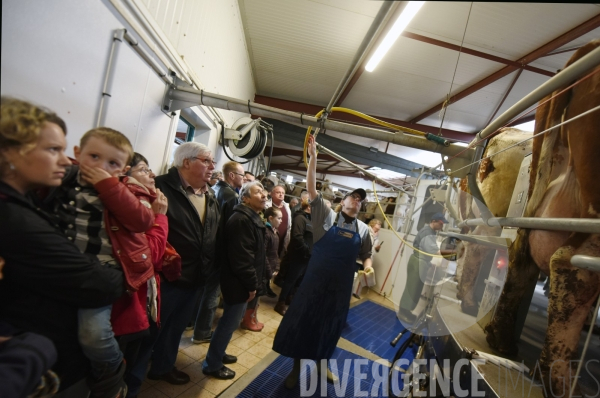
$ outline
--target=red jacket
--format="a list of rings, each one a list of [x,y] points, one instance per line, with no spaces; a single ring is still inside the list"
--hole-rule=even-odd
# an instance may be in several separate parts
[[[112,245],[113,256],[120,264],[124,273],[128,292],[132,293],[136,291],[150,279],[154,274],[152,255],[147,239],[144,233],[154,225],[155,215],[151,208],[151,203],[155,197],[141,184],[134,179],[125,177],[122,184],[118,178],[107,178],[94,185],[105,208],[104,219],[106,230]]]
[[[111,319],[113,332],[118,336],[140,332],[149,328],[149,323],[147,311],[147,282],[140,285],[138,290],[128,295],[124,295],[113,304]],[[156,275],[158,309],[157,322],[160,326],[160,279],[155,271],[161,270],[168,232],[168,220],[165,214],[156,214],[153,224],[144,234],[140,233],[131,234],[127,236],[145,241],[153,267],[150,277]],[[134,179],[126,177],[121,181],[139,200],[148,203],[155,200],[155,195]],[[107,222],[107,230],[112,242],[111,226]],[[122,238],[121,243],[129,244],[126,239]]]

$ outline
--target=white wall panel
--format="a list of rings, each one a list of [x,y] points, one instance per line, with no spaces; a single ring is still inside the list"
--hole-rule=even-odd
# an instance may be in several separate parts
[[[237,0],[135,0],[134,3],[139,7],[144,7],[165,36],[178,53],[193,70],[207,91],[242,99],[254,99],[255,89]],[[219,110],[228,126],[246,114],[231,111]]]
[[[30,0],[9,0],[2,3],[2,61],[1,85],[2,95],[11,95],[46,106],[55,111],[66,121],[69,131],[67,137],[69,149],[67,153],[72,156],[72,147],[78,143],[81,136],[95,125],[113,31],[125,27],[101,1],[86,2],[67,0],[42,3]],[[161,165],[171,119],[159,110],[164,92],[164,83],[139,57],[128,44],[122,43],[116,63],[112,96],[106,109],[106,126],[122,131],[131,141],[135,149],[147,157],[156,170]]]

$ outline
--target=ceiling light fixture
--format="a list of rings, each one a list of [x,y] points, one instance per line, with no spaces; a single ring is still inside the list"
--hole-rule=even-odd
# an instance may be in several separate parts
[[[412,19],[418,12],[425,2],[423,1],[410,1],[408,5],[404,9],[394,24],[376,50],[373,54],[365,67],[365,71],[372,72],[394,43]]]

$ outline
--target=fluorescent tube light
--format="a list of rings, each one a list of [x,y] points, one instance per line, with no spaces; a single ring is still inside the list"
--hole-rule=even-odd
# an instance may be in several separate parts
[[[365,71],[372,72],[394,43],[412,19],[418,12],[425,2],[423,1],[411,1],[402,12],[379,46],[370,59],[365,67]]]

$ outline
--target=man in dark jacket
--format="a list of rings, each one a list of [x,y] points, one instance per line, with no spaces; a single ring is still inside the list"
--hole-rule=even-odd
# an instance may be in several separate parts
[[[214,333],[203,367],[204,374],[221,379],[230,379],[235,377],[235,372],[223,365],[235,362],[237,358],[225,354],[225,350],[231,339],[233,333],[239,325],[246,308],[247,303],[255,297],[264,294],[263,279],[266,258],[264,241],[265,227],[259,213],[265,209],[267,198],[263,186],[257,181],[246,184],[242,189],[241,194],[242,204],[237,205],[234,209],[234,213],[226,223],[225,234],[225,256],[221,265],[221,288],[224,300],[224,312]]]
[[[202,296],[196,303],[193,315],[194,325],[194,334],[191,340],[195,344],[205,343],[210,341],[212,337],[211,328],[215,312],[218,306],[219,291],[219,267],[215,267],[215,271],[208,276]],[[233,208],[238,204],[238,194],[236,190],[242,187],[244,179],[244,170],[241,164],[235,161],[231,161],[224,164],[222,169],[223,171],[224,179],[217,182],[212,188],[215,192],[215,196],[220,208],[220,223],[217,242],[223,241],[220,237],[227,221],[233,212]]]
[[[238,203],[238,195],[237,191],[243,187],[245,175],[243,167],[239,162],[231,161],[224,164],[222,169],[224,177],[224,181],[219,181],[213,188],[218,203],[221,209],[221,221],[224,226],[233,213],[233,209]]]
[[[182,271],[180,279],[172,283],[161,277],[161,329],[152,324],[150,335],[142,344],[138,358],[127,381],[130,395],[136,395],[143,380],[148,361],[152,355],[152,364],[147,378],[154,380],[160,379],[172,384],[187,384],[190,380],[189,375],[178,370],[174,366],[182,333],[191,317],[196,300],[203,292],[207,278],[215,271],[216,238],[219,220],[219,207],[207,184],[215,168],[215,164],[210,151],[205,145],[195,142],[186,142],[178,147],[174,155],[173,167],[166,174],[156,178],[156,187],[160,189],[167,198],[169,205],[167,216],[169,220],[169,231],[168,240],[182,257]]]

